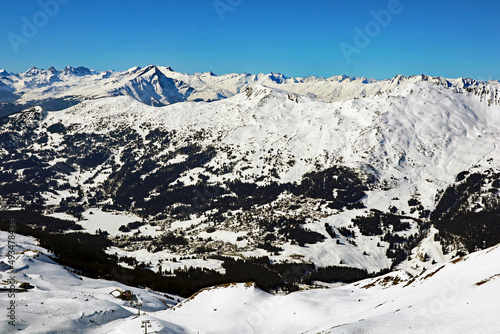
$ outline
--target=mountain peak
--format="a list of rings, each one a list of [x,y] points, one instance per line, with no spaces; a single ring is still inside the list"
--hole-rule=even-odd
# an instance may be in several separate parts
[[[327,78],[328,81],[335,81],[340,82],[347,81],[351,81],[355,80],[355,78],[344,74],[340,75],[337,75]]]
[[[141,71],[141,67],[137,66],[133,67],[129,69],[126,71],[124,72],[126,73],[133,74],[139,71],[140,69]]]
[[[252,85],[254,86],[250,86],[245,89],[245,93],[247,98],[250,99],[257,97],[261,98],[265,96],[269,96],[273,91],[273,89],[265,86],[259,85]]]
[[[261,85],[254,85],[246,88],[244,92],[247,100],[258,100],[260,105],[265,101],[270,101],[270,97],[271,98],[284,101],[288,99],[294,102],[299,103],[303,101],[298,94],[291,93],[286,91],[282,91],[282,90]]]
[[[142,69],[132,73],[133,74],[135,75],[135,78],[142,77],[146,80],[150,80],[154,78],[160,79],[163,80],[169,80],[167,81],[174,80],[168,76],[168,72],[173,72],[173,71],[170,67],[166,67],[153,65],[150,65]]]
[[[163,75],[163,74],[157,66],[153,65],[148,65],[148,66],[139,71],[135,72],[137,73],[137,76],[142,76],[146,74],[153,75]]]
[[[266,76],[273,81],[277,83],[283,83],[287,78],[287,77],[280,73],[272,72]]]
[[[93,73],[88,68],[81,66],[74,68],[70,66],[66,66],[64,70],[63,71],[64,74],[70,74],[74,75],[79,76],[91,75]]]
[[[395,76],[392,79],[388,80],[392,83],[398,84],[398,85],[407,79],[408,78],[403,75],[399,74]]]
[[[32,76],[40,74],[42,72],[36,67],[34,66],[32,67],[25,72],[24,75],[28,76]]]

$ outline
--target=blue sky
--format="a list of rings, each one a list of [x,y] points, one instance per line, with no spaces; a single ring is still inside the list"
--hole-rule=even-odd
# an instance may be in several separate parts
[[[420,74],[449,77],[470,77],[478,79],[500,79],[500,19],[500,0],[399,0],[368,0],[287,0],[183,0],[179,1],[137,0],[85,0],[18,0],[3,1],[0,16],[0,67],[12,72],[23,72],[33,65],[39,68],[74,66],[82,65],[97,70],[124,70],[134,66],[145,66],[151,64],[170,66],[176,71],[188,73],[210,71],[220,74],[236,72],[263,73],[278,72],[288,76],[329,76],[341,74],[383,79],[399,74],[407,75]],[[372,12],[390,14],[377,21]]]

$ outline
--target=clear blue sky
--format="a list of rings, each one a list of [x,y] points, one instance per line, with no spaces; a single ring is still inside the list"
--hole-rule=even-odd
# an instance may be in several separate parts
[[[478,79],[500,79],[500,0],[400,0],[401,11],[391,15],[390,22],[385,27],[376,22],[370,11],[387,10],[390,0],[219,0],[115,0],[41,0],[41,4],[56,1],[65,2],[53,17],[45,14],[38,0],[2,1],[0,15],[0,67],[12,72],[23,72],[33,65],[39,68],[74,66],[82,65],[97,70],[124,70],[134,66],[144,66],[151,64],[170,66],[176,71],[188,73],[210,71],[220,74],[236,72],[262,73],[279,72],[287,76],[329,76],[343,74],[373,78],[387,78],[399,74],[407,75],[420,74],[449,77],[470,77]],[[364,31],[367,25],[372,28],[370,42],[354,44],[358,30]],[[341,48],[342,42],[358,49],[346,58]],[[25,28],[26,21],[40,25],[36,33]],[[231,10],[215,9],[214,2]]]

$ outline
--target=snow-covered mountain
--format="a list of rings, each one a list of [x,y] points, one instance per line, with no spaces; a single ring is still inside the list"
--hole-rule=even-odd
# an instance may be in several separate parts
[[[424,75],[411,77],[397,76],[388,80],[379,80],[349,77],[344,75],[327,78],[310,77],[302,78],[289,78],[277,73],[251,75],[247,73],[239,74],[229,74],[218,76],[211,72],[204,73],[186,74],[175,72],[169,67],[151,65],[144,68],[135,67],[123,72],[90,70],[84,67],[73,68],[68,66],[63,70],[57,70],[53,67],[43,70],[34,67],[23,73],[13,74],[4,70],[0,70],[0,116],[32,106],[38,105],[50,110],[60,110],[76,104],[80,101],[105,97],[126,95],[149,105],[162,106],[184,101],[213,101],[230,97],[243,91],[249,86],[260,85],[310,97],[317,100],[328,102],[349,100],[355,97],[371,96],[380,93],[387,93],[398,87],[419,82],[427,82],[451,88],[455,91],[472,93],[493,104],[499,104],[498,81],[481,82],[470,79],[449,79],[429,77]]]
[[[0,231],[0,287],[8,290],[14,276],[15,297],[3,298],[2,301],[14,301],[15,309],[14,327],[3,321],[0,325],[0,332],[47,333],[137,333],[143,331],[143,321],[149,321],[148,332],[165,333],[276,333],[392,333],[458,333],[496,333],[500,325],[497,311],[500,306],[500,273],[496,265],[500,260],[500,247],[496,246],[433,267],[414,278],[403,270],[346,285],[330,286],[287,294],[270,295],[250,283],[230,284],[205,289],[185,301],[178,297],[127,286],[120,283],[101,279],[92,279],[76,274],[57,264],[50,258],[51,254],[32,238],[14,235],[16,257],[13,268],[8,265],[8,246],[9,234]],[[130,301],[118,297],[126,290],[130,291]]]
[[[4,73],[1,81],[24,102],[75,97],[76,105],[57,111],[36,107],[3,118],[0,130],[1,181],[0,192],[3,208],[27,207],[60,217],[75,219],[88,232],[107,231],[116,246],[108,252],[134,257],[155,270],[192,264],[222,269],[216,255],[241,257],[266,256],[274,262],[293,261],[323,266],[347,266],[375,272],[399,266],[416,274],[436,262],[442,263],[461,252],[492,246],[497,237],[485,238],[485,231],[478,233],[473,242],[452,229],[445,219],[458,219],[460,212],[498,212],[500,117],[498,83],[422,76],[378,81],[347,77],[290,79],[278,74],[216,76],[212,73],[189,75],[177,73],[169,68],[150,66],[121,72],[97,72],[82,68],[59,71],[31,69],[23,74]],[[440,214],[433,220],[430,214],[438,208]],[[450,191],[443,193],[449,186],[456,186],[457,192]],[[460,210],[454,203],[461,197]]]

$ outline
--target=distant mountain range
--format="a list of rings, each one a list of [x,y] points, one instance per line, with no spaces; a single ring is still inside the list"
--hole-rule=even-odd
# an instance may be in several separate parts
[[[290,78],[278,73],[262,74],[229,74],[218,76],[211,72],[190,74],[177,73],[169,67],[155,66],[151,65],[144,68],[135,67],[123,72],[107,71],[97,71],[82,67],[73,68],[69,66],[62,70],[57,70],[53,67],[43,70],[34,67],[23,73],[14,74],[0,69],[0,117],[29,107],[38,105],[50,110],[61,110],[85,100],[116,96],[130,96],[139,101],[152,106],[163,106],[184,101],[214,101],[230,97],[243,91],[249,86],[260,85],[306,96],[312,99],[327,102],[342,101],[391,91],[400,86],[404,86],[417,82],[428,82],[450,88],[458,92],[471,92],[494,104],[498,104],[500,100],[498,92],[498,81],[477,81],[470,79],[448,79],[424,76],[405,77],[400,75],[388,80],[377,80],[340,75],[325,79],[316,77]]]

